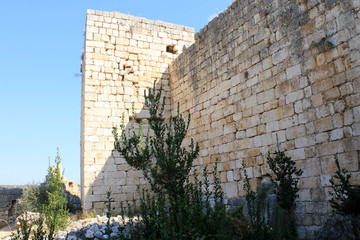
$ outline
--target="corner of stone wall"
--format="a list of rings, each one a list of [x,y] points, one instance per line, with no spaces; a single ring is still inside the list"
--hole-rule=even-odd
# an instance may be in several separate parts
[[[113,147],[114,140],[112,134],[112,127],[120,125],[122,115],[127,124],[134,108],[137,121],[144,120],[149,117],[149,112],[144,107],[144,91],[155,83],[163,86],[165,96],[170,97],[169,74],[168,64],[181,54],[185,47],[192,44],[194,37],[194,32],[192,28],[164,22],[145,19],[116,12],[108,12],[88,10],[87,14],[83,66],[82,109],[81,143],[82,181],[82,198],[84,210],[94,209],[101,212],[104,208],[104,202],[107,190],[111,192],[116,202],[138,200],[137,185],[146,183],[142,173],[130,167]],[[171,109],[171,103],[167,98],[165,109],[168,115]]]

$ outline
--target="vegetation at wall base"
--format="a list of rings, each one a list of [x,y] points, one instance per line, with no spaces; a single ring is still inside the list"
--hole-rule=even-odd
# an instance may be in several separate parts
[[[138,130],[135,127],[135,116],[132,118],[130,130],[125,129],[124,122],[121,127],[121,134],[120,139],[116,127],[112,130],[115,138],[114,148],[124,156],[128,164],[143,172],[145,177],[149,181],[152,190],[156,193],[164,193],[170,198],[170,202],[176,204],[176,200],[180,196],[184,196],[188,178],[194,159],[199,155],[199,148],[192,139],[188,150],[181,146],[185,137],[190,121],[190,114],[187,120],[178,112],[177,116],[169,118],[169,122],[163,121],[163,117],[165,102],[165,98],[161,96],[162,89],[157,92],[155,86],[145,95],[145,105],[149,110],[150,114],[149,123],[149,128],[145,137],[143,133],[143,125],[141,124]]]
[[[214,191],[210,190],[210,185],[207,167],[203,172],[203,180],[198,179],[197,171],[193,172],[194,182],[190,181],[192,163],[199,154],[199,146],[192,139],[189,148],[182,147],[190,121],[190,114],[186,120],[179,112],[175,117],[170,117],[168,121],[163,121],[165,98],[161,98],[161,89],[158,93],[154,86],[145,96],[145,104],[150,113],[148,134],[144,137],[142,124],[136,131],[133,117],[130,130],[126,129],[123,123],[121,127],[121,133],[119,137],[117,127],[112,131],[115,138],[115,147],[125,158],[128,164],[142,171],[151,186],[151,191],[144,189],[141,195],[140,210],[143,226],[142,232],[145,239],[224,239],[225,235],[226,211],[223,201],[223,194],[221,190],[219,178],[217,174],[217,167],[215,163],[214,176]]]
[[[17,208],[17,212],[21,214],[27,212],[37,212],[39,209],[40,205],[45,204],[45,200],[47,199],[46,193],[46,189],[44,184],[38,184],[32,183],[34,184],[28,184],[25,188],[21,197],[19,200]]]
[[[269,190],[269,187],[265,187],[261,186],[255,191],[251,190],[250,180],[247,173],[245,164],[243,164],[244,185],[243,188],[245,192],[245,196],[247,211],[247,217],[241,217],[248,222],[248,229],[242,229],[242,233],[243,232],[247,233],[245,234],[246,239],[256,240],[275,239],[274,232],[272,228],[269,223],[270,218],[267,205],[264,201],[265,197],[265,193]]]
[[[298,186],[298,180],[296,177],[302,176],[303,170],[296,168],[295,163],[290,157],[286,156],[284,152],[278,149],[272,154],[268,153],[267,158],[267,162],[269,166],[274,175],[268,175],[275,186],[275,190],[277,202],[283,212],[282,217],[277,220],[277,229],[282,238],[287,239],[297,239],[297,234],[295,220],[294,210],[295,206],[295,201],[298,196],[298,191],[300,190]]]
[[[192,163],[198,155],[199,149],[192,139],[187,149],[182,145],[190,122],[190,115],[185,120],[179,112],[176,117],[171,117],[167,122],[163,120],[164,100],[161,96],[161,91],[156,93],[155,86],[145,96],[145,104],[150,111],[149,128],[145,136],[142,123],[136,129],[134,116],[127,129],[123,120],[120,135],[117,128],[112,129],[115,140],[114,148],[124,156],[128,164],[142,171],[150,184],[151,189],[142,189],[140,203],[141,227],[137,229],[136,238],[131,239],[235,239],[257,240],[268,239],[296,239],[295,225],[287,225],[280,232],[269,224],[270,215],[267,204],[263,202],[270,188],[260,188],[256,191],[251,190],[249,177],[244,169],[244,189],[246,193],[246,199],[247,215],[244,214],[244,205],[230,210],[225,206],[216,163],[214,165],[213,180],[210,184],[208,168],[204,167],[201,177],[195,169],[191,174]],[[281,151],[275,151],[274,158],[268,155],[268,162],[274,174],[271,178],[274,184],[279,205],[289,211],[293,211],[298,189],[297,185],[298,181],[293,175],[299,176],[302,171],[295,168],[295,163]],[[192,182],[189,177],[193,176]]]
[[[61,171],[61,158],[58,151],[55,159],[55,163],[52,167],[49,162],[48,172],[45,179],[45,182],[39,185],[30,185],[26,188],[22,197],[19,202],[20,209],[23,213],[27,214],[27,212],[31,211],[40,213],[40,217],[29,226],[26,220],[26,215],[25,216],[25,220],[20,220],[20,230],[11,238],[24,240],[29,239],[30,236],[35,239],[40,240],[44,239],[49,240],[53,240],[57,231],[65,227],[68,223],[68,216],[67,201],[64,187],[62,181],[63,174]]]
[[[68,217],[67,202],[65,192],[62,181],[63,174],[60,167],[61,159],[58,151],[55,160],[55,166],[49,166],[48,171],[45,182],[47,186],[47,200],[40,208],[40,212],[44,214],[45,219],[45,223],[48,228],[49,232],[48,236],[49,240],[52,240],[57,230],[65,227],[68,223]]]
[[[299,187],[298,186],[298,179],[293,177],[295,176],[299,177],[304,172],[300,169],[296,169],[295,162],[291,158],[286,156],[284,152],[277,150],[273,155],[273,156],[269,153],[267,156],[267,162],[269,166],[273,173],[273,175],[268,175],[276,187],[276,194],[278,203],[281,208],[288,211],[293,210],[295,206],[295,201],[298,196]]]
[[[351,174],[345,169],[340,167],[340,164],[338,160],[337,156],[335,156],[335,162],[338,169],[333,176],[330,181],[331,185],[332,185],[333,193],[331,193],[332,197],[329,201],[333,209],[337,212],[344,215],[349,215],[360,216],[360,185],[355,186],[350,184]]]

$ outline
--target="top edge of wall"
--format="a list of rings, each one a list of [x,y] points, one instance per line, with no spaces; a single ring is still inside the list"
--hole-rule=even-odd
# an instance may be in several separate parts
[[[194,33],[195,29],[191,27],[186,26],[172,23],[166,22],[159,20],[151,20],[143,17],[139,17],[114,11],[114,12],[103,11],[97,10],[88,9],[87,11],[87,15],[93,15],[107,17],[120,19],[129,20],[133,21],[146,23],[150,24],[169,28],[178,29],[180,30]]]

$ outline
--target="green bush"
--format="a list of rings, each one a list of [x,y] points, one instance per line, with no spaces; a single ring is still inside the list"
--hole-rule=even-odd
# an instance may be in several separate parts
[[[170,117],[169,122],[162,121],[163,115],[165,98],[161,98],[161,90],[157,93],[155,87],[145,95],[145,106],[149,109],[150,113],[148,134],[144,137],[142,124],[138,130],[135,129],[135,116],[132,118],[131,127],[127,132],[123,123],[121,127],[121,136],[119,139],[117,128],[112,129],[115,139],[114,148],[124,156],[128,164],[143,172],[145,177],[149,181],[152,190],[156,193],[165,193],[170,199],[171,204],[176,204],[178,197],[184,195],[193,160],[198,156],[199,148],[192,140],[188,150],[181,146],[186,134],[190,121],[190,114],[187,121],[179,114],[175,117]]]
[[[48,173],[45,180],[46,188],[46,192],[47,198],[44,204],[40,205],[40,212],[44,214],[46,226],[48,227],[49,232],[48,236],[49,240],[52,240],[55,233],[58,230],[65,227],[68,223],[68,216],[67,203],[66,196],[62,181],[63,176],[60,165],[61,159],[58,151],[55,160],[55,166],[48,166]]]
[[[57,230],[65,227],[68,222],[68,217],[67,202],[64,187],[62,181],[62,174],[60,165],[61,161],[61,158],[58,152],[55,158],[55,165],[51,166],[49,163],[48,172],[45,179],[45,182],[38,185],[33,184],[26,187],[22,196],[19,201],[20,212],[26,212],[28,211],[40,213],[40,219],[34,222],[32,226],[26,226],[26,222],[21,223],[21,227],[17,234],[12,239],[28,239],[30,235],[32,235],[39,240],[43,239],[52,240]],[[32,234],[32,229],[34,229]]]
[[[270,215],[269,217],[268,207],[265,201],[266,193],[270,188],[261,186],[255,191],[251,190],[250,180],[247,173],[245,169],[247,165],[243,164],[244,184],[243,188],[245,192],[245,197],[247,209],[247,216],[249,217],[243,219],[242,224],[244,226],[246,226],[246,228],[240,231],[244,235],[242,239],[255,240],[259,240],[274,239],[274,232],[269,223]],[[246,221],[248,221],[246,225]],[[263,213],[266,212],[266,214]]]
[[[273,155],[269,153],[267,157],[267,162],[269,166],[273,173],[273,175],[268,175],[275,186],[277,202],[284,214],[278,214],[277,225],[277,229],[282,239],[296,239],[297,235],[294,212],[295,205],[295,201],[298,196],[299,187],[298,186],[298,179],[294,177],[299,177],[304,172],[300,169],[297,169],[295,165],[295,161],[285,155],[285,153],[277,149]]]
[[[333,190],[332,197],[330,200],[330,204],[335,211],[341,214],[348,215],[353,215],[360,216],[360,186],[354,186],[350,184],[351,174],[345,169],[340,167],[340,165],[337,156],[335,158],[336,165],[338,170],[336,171],[334,176],[331,178],[330,182],[332,186]]]
[[[45,185],[43,184],[38,184],[32,183],[34,184],[29,184],[25,187],[22,195],[18,202],[18,206],[17,211],[21,214],[27,212],[38,212],[39,210],[39,206],[46,203],[44,202],[47,198]]]
[[[251,190],[249,178],[244,170],[245,180],[244,189],[246,193],[247,216],[243,215],[244,205],[229,211],[223,202],[223,195],[217,170],[217,164],[214,165],[213,177],[214,181],[210,183],[208,170],[205,166],[201,179],[196,171],[191,174],[192,164],[199,152],[199,148],[192,139],[190,145],[186,148],[183,144],[190,121],[190,114],[185,120],[179,112],[179,108],[176,116],[167,120],[163,120],[164,103],[165,99],[161,97],[161,91],[156,93],[155,86],[145,96],[145,104],[150,113],[149,128],[146,132],[142,123],[136,127],[135,116],[131,118],[128,130],[123,121],[120,134],[115,126],[113,130],[115,141],[114,146],[124,157],[128,164],[143,172],[150,185],[150,190],[142,190],[140,200],[139,213],[141,217],[140,224],[132,225],[124,239],[212,239],[238,240],[293,239],[297,236],[295,231],[287,231],[293,235],[282,232],[277,232],[269,223],[270,216],[265,199],[268,188],[259,188],[256,192]],[[275,175],[270,176],[275,185],[279,206],[291,211],[295,208],[294,202],[298,192],[297,181],[292,175],[300,175],[302,171],[296,169],[295,163],[282,152],[276,151],[274,157],[268,155],[268,162]],[[194,176],[194,180],[190,182],[190,175]],[[131,209],[127,216],[133,216]],[[128,204],[128,208],[135,209],[132,205]],[[125,209],[121,202],[121,209]],[[263,215],[265,209],[267,216]],[[111,204],[109,199],[108,208]]]
[[[278,204],[285,210],[290,211],[294,209],[295,205],[295,201],[298,196],[298,190],[299,192],[298,183],[298,179],[294,178],[294,176],[299,176],[304,172],[300,169],[296,169],[295,162],[291,158],[286,156],[284,152],[277,150],[273,155],[273,156],[269,153],[267,157],[267,162],[269,166],[273,173],[274,174],[269,176],[276,187],[276,193]]]
[[[193,174],[195,178],[193,183],[189,179],[193,161],[198,156],[199,148],[192,139],[188,149],[182,146],[190,121],[190,114],[186,120],[179,113],[167,121],[163,121],[164,103],[165,99],[161,97],[161,91],[156,93],[155,86],[145,96],[145,104],[150,112],[148,135],[143,135],[143,124],[136,130],[134,116],[131,124],[131,128],[127,131],[123,121],[120,137],[117,128],[112,129],[115,140],[114,148],[124,156],[128,164],[142,171],[151,186],[151,191],[143,191],[141,195],[140,213],[143,220],[142,236],[147,239],[225,239],[227,219],[225,206],[223,202],[223,193],[221,189],[216,167],[214,173],[214,189],[210,191],[210,184],[207,169],[204,169],[203,180],[197,178],[197,171]]]

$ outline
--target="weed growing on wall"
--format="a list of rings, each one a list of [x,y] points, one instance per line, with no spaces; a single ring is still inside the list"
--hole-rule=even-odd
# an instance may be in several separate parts
[[[340,214],[360,216],[360,186],[355,186],[350,184],[351,174],[345,169],[340,167],[340,164],[338,160],[337,156],[335,156],[335,162],[338,170],[336,171],[330,182],[332,186],[333,192],[332,194],[331,192],[332,198],[330,199],[330,203],[333,209]]]

